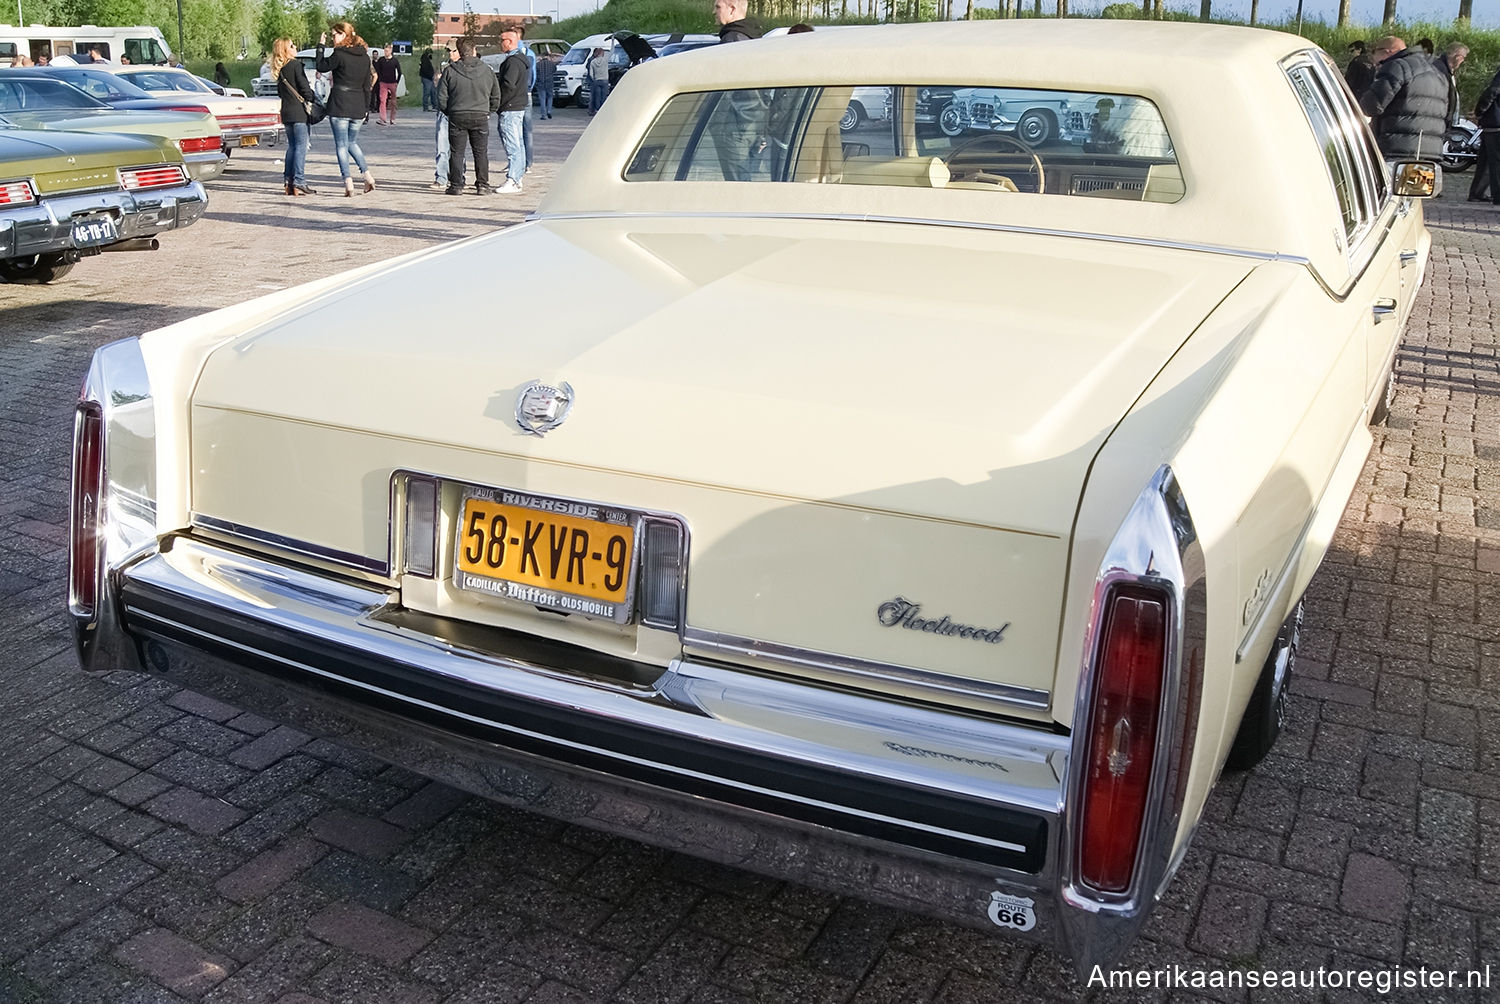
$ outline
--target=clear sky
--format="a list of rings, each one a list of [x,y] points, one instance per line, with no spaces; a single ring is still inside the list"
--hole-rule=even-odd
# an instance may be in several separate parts
[[[1397,13],[1405,20],[1428,20],[1441,23],[1449,21],[1457,15],[1458,0],[1398,0]],[[508,13],[518,13],[533,9],[539,14],[551,13],[560,6],[562,18],[593,10],[599,5],[593,0],[508,0],[499,8]],[[1473,0],[1473,19],[1476,27],[1500,28],[1500,0]],[[1373,24],[1379,21],[1383,10],[1383,0],[1353,0],[1353,16],[1356,23]],[[1304,0],[1304,17],[1333,22],[1337,17],[1338,0]],[[1296,0],[1260,0],[1260,17],[1280,20],[1283,15],[1295,16]],[[1249,9],[1249,0],[1214,0],[1214,11],[1247,18]],[[1109,0],[1071,0],[1070,5],[1075,10],[1099,9]],[[1167,0],[1168,7],[1198,11],[1199,3],[1189,0]],[[485,11],[495,4],[471,0],[476,11]],[[1055,0],[1043,0],[1043,9],[1055,8]],[[975,0],[978,4],[994,6],[993,0]],[[703,0],[705,9],[711,8],[712,0]],[[449,1],[443,7],[462,6]]]

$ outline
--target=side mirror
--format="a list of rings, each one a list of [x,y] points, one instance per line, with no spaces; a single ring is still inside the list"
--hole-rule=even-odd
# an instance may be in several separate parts
[[[1429,198],[1436,195],[1438,184],[1438,169],[1435,163],[1422,161],[1397,162],[1393,169],[1393,190],[1396,195],[1402,197]]]

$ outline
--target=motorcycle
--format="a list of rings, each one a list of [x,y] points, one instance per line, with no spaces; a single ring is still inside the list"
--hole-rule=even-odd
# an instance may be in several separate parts
[[[1444,170],[1458,172],[1467,170],[1478,161],[1482,131],[1480,127],[1469,119],[1460,117],[1445,131],[1443,152],[1440,161]]]

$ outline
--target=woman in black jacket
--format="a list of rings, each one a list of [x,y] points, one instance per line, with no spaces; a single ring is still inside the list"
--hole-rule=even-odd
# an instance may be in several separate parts
[[[311,195],[316,193],[307,185],[305,176],[306,160],[310,137],[307,103],[315,100],[315,94],[307,79],[305,68],[297,57],[290,38],[278,38],[273,44],[270,64],[277,81],[278,93],[281,100],[281,118],[287,132],[287,145],[284,172],[285,194],[292,196]]]
[[[340,20],[331,26],[334,48],[325,55],[327,34],[320,35],[316,66],[318,71],[332,73],[332,85],[327,102],[328,118],[333,132],[335,152],[347,196],[353,196],[353,177],[350,170],[350,157],[363,175],[365,193],[375,190],[375,182],[358,142],[358,134],[367,116],[373,75],[368,47],[349,22]]]

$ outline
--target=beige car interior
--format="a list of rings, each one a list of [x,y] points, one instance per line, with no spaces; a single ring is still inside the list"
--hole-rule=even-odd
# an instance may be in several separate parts
[[[1069,143],[1033,150],[1006,133],[972,132],[956,138],[919,138],[916,131],[917,87],[895,88],[902,108],[889,119],[899,126],[877,126],[873,133],[846,133],[839,127],[856,89],[852,86],[824,86],[789,145],[790,166],[786,180],[801,183],[1064,194],[1132,201],[1173,203],[1186,194],[1182,173],[1177,163],[1143,163],[1143,157],[1085,153],[1081,146]],[[625,175],[627,181],[670,180],[685,158],[694,158],[685,180],[722,181],[715,158],[695,146],[704,130],[695,128],[711,92],[674,96],[652,126]],[[893,152],[870,152],[874,142]]]

